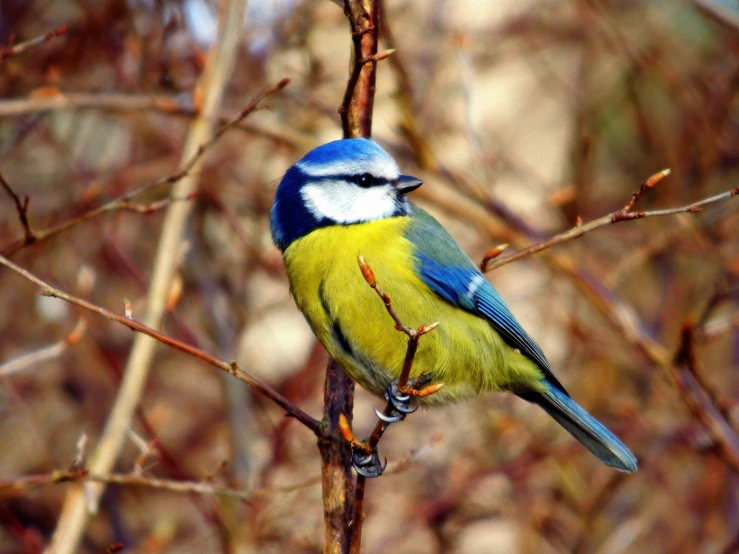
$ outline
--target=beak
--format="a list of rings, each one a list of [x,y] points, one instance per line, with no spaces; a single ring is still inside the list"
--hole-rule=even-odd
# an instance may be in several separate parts
[[[400,175],[398,179],[396,188],[401,195],[404,195],[420,187],[423,183],[423,181],[415,177],[404,175]]]

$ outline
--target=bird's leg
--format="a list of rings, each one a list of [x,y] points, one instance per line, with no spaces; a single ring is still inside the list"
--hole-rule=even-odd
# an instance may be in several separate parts
[[[433,394],[441,388],[443,384],[429,384],[432,379],[429,375],[422,375],[417,378],[409,380],[404,388],[399,387],[397,380],[390,383],[386,389],[385,396],[388,403],[383,412],[375,408],[375,412],[380,420],[375,427],[370,437],[363,441],[359,441],[354,435],[347,418],[341,413],[339,420],[339,429],[343,437],[352,446],[352,464],[357,473],[367,478],[375,478],[381,476],[387,465],[387,459],[381,462],[377,449],[377,445],[382,435],[389,425],[403,420],[407,414],[414,412],[416,408],[410,408],[410,400],[414,397],[423,397]]]
[[[346,417],[341,413],[339,420],[339,429],[343,437],[352,446],[352,464],[358,474],[368,478],[380,477],[387,465],[387,460],[381,463],[377,449],[377,440],[379,440],[379,436],[376,438],[370,437],[364,441],[357,440]]]

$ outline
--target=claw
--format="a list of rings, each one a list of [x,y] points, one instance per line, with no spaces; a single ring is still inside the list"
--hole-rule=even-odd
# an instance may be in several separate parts
[[[372,460],[372,453],[370,453],[363,457],[355,456],[355,460],[357,464],[357,465],[364,466],[369,465]]]
[[[387,459],[385,459],[383,463],[380,463],[379,456],[376,451],[372,451],[372,452],[363,456],[361,455],[355,450],[353,454],[352,464],[357,473],[367,478],[375,478],[381,476],[387,465]]]
[[[406,405],[393,403],[394,409],[400,412],[405,415],[413,413],[418,409],[418,406],[410,407]]]
[[[382,420],[388,423],[394,423],[403,420],[406,415],[415,412],[417,407],[410,408],[409,404],[412,397],[412,394],[399,390],[397,381],[393,381],[388,386],[384,394],[385,399],[393,408],[393,412],[390,416],[393,420],[392,422],[385,418],[389,416],[382,417],[378,415]],[[424,376],[417,378],[416,381],[420,381]]]
[[[374,408],[377,417],[383,421],[389,424],[396,423],[402,420],[402,417],[399,415],[393,415],[387,416],[381,411],[376,408]]]
[[[417,389],[426,385],[430,383],[432,379],[431,375],[423,374],[411,382],[413,383],[410,388]]]

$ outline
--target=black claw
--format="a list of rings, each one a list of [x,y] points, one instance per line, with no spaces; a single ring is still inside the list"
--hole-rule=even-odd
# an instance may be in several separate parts
[[[415,412],[417,407],[410,408],[411,395],[402,393],[398,389],[398,385],[397,381],[393,381],[388,386],[384,394],[385,399],[393,408],[393,412],[388,416],[394,420],[390,421],[384,417],[380,417],[389,424],[403,420],[407,414]],[[431,379],[426,376],[421,376],[413,383],[427,382]]]
[[[380,461],[379,456],[376,450],[374,450],[370,453],[359,451],[355,449],[352,454],[352,464],[357,473],[367,478],[375,478],[381,476],[387,465],[387,459],[385,459],[383,464]]]
[[[432,377],[426,374],[422,374],[422,375],[412,381],[411,386],[415,389],[419,389],[430,383],[432,381]]]

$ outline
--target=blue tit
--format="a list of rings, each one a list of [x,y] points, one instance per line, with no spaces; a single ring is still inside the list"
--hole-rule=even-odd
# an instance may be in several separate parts
[[[431,383],[444,383],[439,391],[417,402],[429,405],[456,402],[489,391],[508,391],[542,408],[605,464],[627,473],[637,470],[637,460],[624,444],[571,398],[552,370],[542,350],[524,330],[499,295],[457,243],[432,216],[410,202],[406,194],[422,185],[421,180],[400,174],[397,163],[378,144],[368,139],[344,139],[318,146],[287,170],[277,189],[270,216],[272,236],[283,257],[293,297],[320,342],[354,381],[381,398],[390,384],[400,376],[408,338],[394,329],[380,300],[364,280],[356,259],[362,253],[404,323],[413,328],[439,320],[442,324],[420,340],[411,376],[429,378]]]

